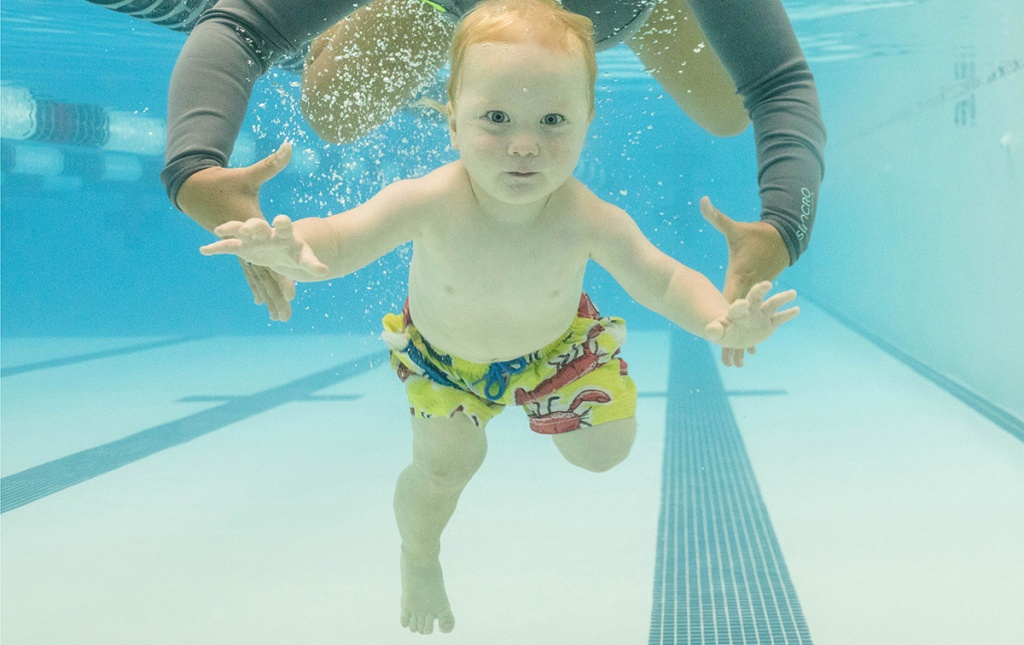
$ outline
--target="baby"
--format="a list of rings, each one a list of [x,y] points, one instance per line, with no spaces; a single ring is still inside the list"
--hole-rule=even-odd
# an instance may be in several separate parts
[[[753,348],[798,314],[798,308],[776,311],[796,296],[792,290],[763,300],[772,284],[763,281],[731,306],[708,279],[658,250],[624,211],[598,198],[572,176],[593,115],[596,65],[590,20],[562,9],[554,0],[487,0],[466,16],[453,37],[447,111],[451,142],[461,158],[417,179],[397,181],[357,208],[325,218],[252,220],[224,224],[214,231],[223,239],[200,249],[206,255],[228,253],[301,281],[332,279],[352,273],[408,241],[414,242],[404,311],[383,318],[392,365],[405,385],[412,413],[413,461],[399,476],[393,505],[402,541],[402,625],[418,633],[449,632],[455,627],[439,561],[440,539],[464,488],[481,464],[486,451],[485,425],[509,403],[525,407],[532,431],[550,435],[567,461],[594,472],[606,471],[627,457],[635,436],[636,389],[619,352],[625,340],[625,321],[601,315],[581,288],[589,259],[603,266],[636,301],[692,333],[729,348]],[[278,154],[291,154],[286,143]]]

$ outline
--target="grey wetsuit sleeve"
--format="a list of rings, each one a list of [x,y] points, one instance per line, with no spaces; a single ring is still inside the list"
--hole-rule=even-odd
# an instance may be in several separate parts
[[[708,40],[732,78],[750,116],[754,129],[763,220],[776,227],[787,247],[792,265],[807,247],[815,215],[819,188],[824,172],[823,151],[827,135],[821,117],[815,83],[792,27],[780,0],[688,0]]]
[[[177,206],[177,195],[184,181],[197,171],[214,166],[226,166],[246,112],[256,79],[278,58],[298,50],[302,45],[357,8],[361,1],[347,0],[220,0],[214,7],[206,11],[187,39],[171,76],[169,95],[165,163],[161,178],[172,202]]]

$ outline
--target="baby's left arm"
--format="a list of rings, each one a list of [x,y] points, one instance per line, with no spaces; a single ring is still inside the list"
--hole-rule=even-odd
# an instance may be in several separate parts
[[[775,329],[797,316],[799,312],[799,307],[793,307],[777,312],[779,307],[793,300],[796,296],[795,289],[776,294],[767,300],[763,299],[772,286],[772,282],[764,281],[752,286],[746,297],[735,301],[730,305],[726,314],[710,322],[705,328],[705,337],[725,348],[749,349],[752,354],[756,345],[771,335]],[[742,358],[737,365],[742,367]]]
[[[721,292],[702,274],[689,268],[661,251],[650,242],[627,213],[606,203],[594,216],[591,232],[591,257],[608,271],[638,303],[662,315],[688,331],[725,347],[752,348],[770,336],[774,329],[795,317],[800,310],[796,307],[778,313],[776,308],[796,297],[793,290],[762,300],[772,285],[768,282],[760,283],[751,289],[747,297],[736,301],[730,306]]]

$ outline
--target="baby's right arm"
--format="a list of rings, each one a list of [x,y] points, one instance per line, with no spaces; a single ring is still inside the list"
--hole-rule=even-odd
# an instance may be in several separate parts
[[[213,232],[224,239],[200,248],[203,255],[233,254],[249,262],[270,268],[297,281],[316,281],[344,276],[365,266],[418,235],[422,205],[425,200],[423,178],[397,182],[385,188],[367,202],[348,211],[323,218],[306,218],[293,222],[283,214],[274,219],[273,227],[259,217],[243,222],[229,222],[216,228]]]
[[[201,247],[199,251],[205,255],[232,254],[247,262],[265,267],[298,281],[308,281],[321,279],[329,273],[329,267],[321,262],[303,236],[295,237],[293,222],[286,215],[280,215],[273,221],[273,227],[261,218],[252,218],[244,222],[231,221],[218,227],[213,232],[221,237],[220,241]]]

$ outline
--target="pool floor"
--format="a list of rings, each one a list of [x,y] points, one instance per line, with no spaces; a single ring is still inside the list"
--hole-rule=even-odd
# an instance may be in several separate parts
[[[639,389],[638,437],[630,458],[608,473],[588,473],[565,463],[548,438],[530,432],[520,409],[508,409],[488,426],[489,452],[444,535],[442,559],[457,629],[428,638],[453,645],[625,645],[649,643],[816,643],[820,645],[1020,645],[1024,632],[1024,443],[805,301],[802,316],[764,345],[742,370],[722,368],[708,345],[668,331],[631,332],[624,354]],[[0,640],[12,645],[333,643],[383,645],[423,641],[399,627],[399,541],[390,503],[396,478],[410,458],[410,429],[403,389],[386,364],[383,345],[371,336],[298,335],[188,338],[4,338],[2,420],[2,597]]]

